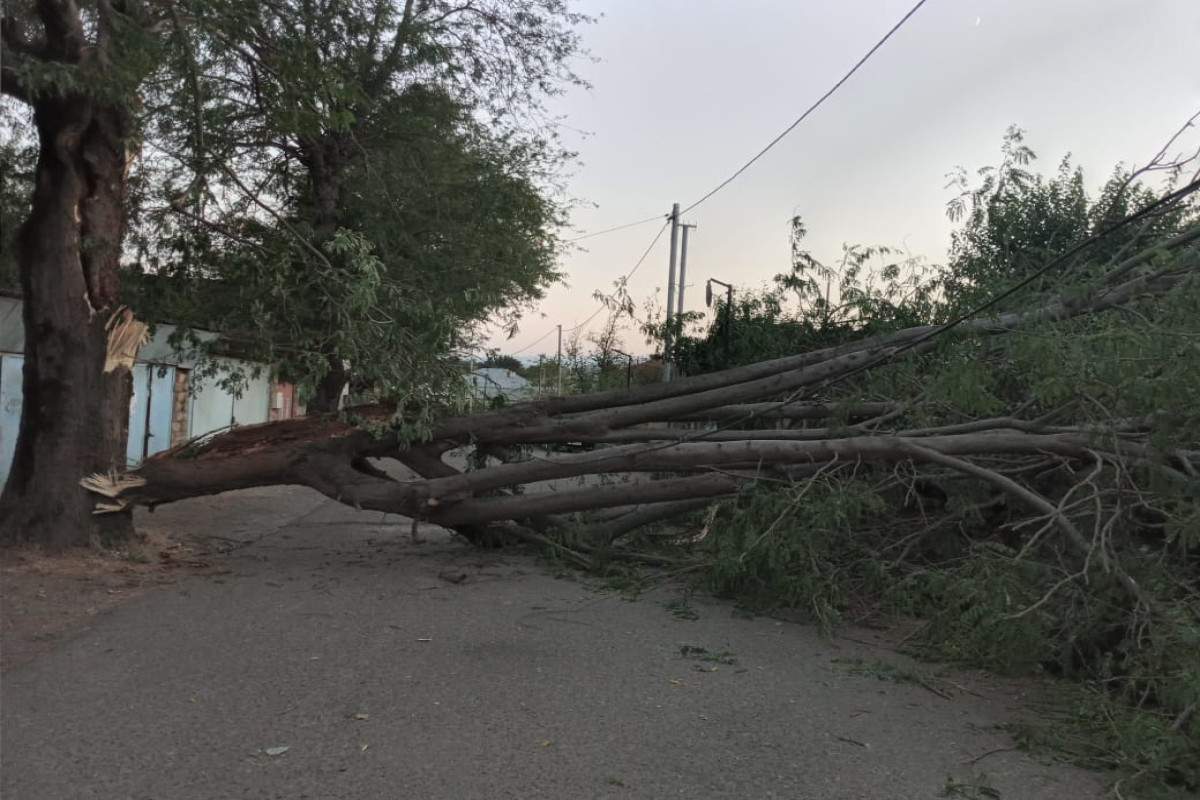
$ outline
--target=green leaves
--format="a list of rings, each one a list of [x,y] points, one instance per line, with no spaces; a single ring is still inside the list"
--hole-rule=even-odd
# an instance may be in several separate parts
[[[791,486],[765,483],[729,502],[714,519],[706,542],[701,583],[754,609],[795,608],[824,628],[847,616],[913,619],[921,625],[909,641],[924,655],[1015,673],[1054,672],[1090,687],[1061,736],[1090,765],[1120,769],[1147,782],[1199,789],[1200,649],[1200,479],[1194,474],[1200,436],[1200,245],[1153,249],[1200,223],[1194,199],[1101,237],[1072,263],[1031,283],[988,314],[1078,305],[1105,287],[1142,275],[1191,275],[1164,296],[1136,298],[1104,313],[1040,320],[997,337],[945,332],[928,345],[844,380],[806,387],[806,397],[831,402],[886,398],[904,406],[901,414],[854,425],[838,417],[790,423],[815,438],[955,435],[979,435],[979,452],[963,456],[975,471],[900,459],[886,464],[833,464]],[[1036,174],[1022,131],[1009,130],[999,166],[955,174],[949,215],[960,223],[944,268],[901,261],[886,248],[846,246],[836,262],[822,262],[805,248],[803,221],[793,220],[792,266],[766,291],[738,290],[731,308],[719,305],[708,329],[678,343],[688,373],[820,349],[877,331],[949,320],[1006,291],[1079,243],[1147,205],[1154,195],[1125,172],[1115,172],[1093,196],[1082,171],[1066,159],[1048,176]],[[984,436],[1018,436],[1014,429],[1081,441],[1091,452],[1074,458],[1038,453],[1022,457],[992,452]],[[1054,531],[1066,519],[1083,541],[1068,548]],[[1125,569],[1146,598],[1132,597],[1117,575]],[[1112,276],[1117,265],[1144,251],[1155,254]]]
[[[586,21],[555,0],[485,0],[481,3],[394,3],[381,0],[285,0],[280,4],[197,0],[185,4],[187,27],[170,40],[168,67],[147,96],[148,133],[155,149],[147,210],[135,231],[142,262],[164,285],[140,298],[158,303],[171,294],[189,322],[213,330],[237,330],[257,355],[278,363],[303,389],[314,389],[333,364],[348,363],[357,397],[443,398],[454,381],[445,376],[451,359],[484,321],[510,320],[559,278],[557,229],[566,217],[554,177],[567,156],[539,123],[541,98],[577,80],[570,65],[579,52],[575,26]],[[203,281],[220,283],[220,301],[187,307],[187,296]],[[443,389],[419,388],[426,379]]]

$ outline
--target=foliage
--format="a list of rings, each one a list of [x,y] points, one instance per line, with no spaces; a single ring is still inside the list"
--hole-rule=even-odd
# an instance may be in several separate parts
[[[1194,281],[1159,299],[1140,300],[1118,313],[1044,322],[1000,338],[944,334],[935,348],[819,389],[818,397],[835,402],[879,397],[903,401],[903,415],[887,429],[929,429],[962,424],[1002,429],[1013,416],[1030,430],[1080,430],[1098,454],[1093,463],[1043,457],[974,460],[1059,509],[1048,516],[975,476],[907,462],[884,466],[836,465],[791,486],[764,484],[721,506],[706,540],[700,584],[757,611],[796,609],[823,627],[882,616],[919,619],[922,626],[908,644],[924,656],[1015,674],[1047,674],[1070,679],[1090,690],[1074,706],[1070,725],[1025,733],[1028,740],[1050,741],[1091,766],[1122,770],[1137,785],[1200,789],[1200,479],[1175,467],[1170,453],[1200,449],[1200,348],[1196,347],[1200,289]],[[764,292],[737,291],[732,315],[723,303],[712,326],[680,342],[679,357],[688,371],[704,371],[838,344],[853,336],[951,319],[1010,288],[1083,239],[1099,234],[1091,248],[1002,301],[995,311],[1030,309],[1056,293],[1088,292],[1104,284],[1125,259],[1200,223],[1195,204],[1180,204],[1114,232],[1107,228],[1157,195],[1143,181],[1160,173],[1115,172],[1093,198],[1082,173],[1066,159],[1051,178],[1033,174],[1022,132],[1009,130],[999,167],[978,171],[976,186],[960,170],[949,214],[960,221],[945,268],[893,263],[888,250],[847,247],[837,268],[825,267],[796,245],[804,231],[797,221],[792,270]],[[1161,459],[1159,467],[1129,467],[1113,456],[1131,431],[1147,433]],[[1146,272],[1195,269],[1200,253],[1193,245],[1158,254],[1139,268]],[[1058,513],[1081,533],[1086,553],[1059,534]],[[817,422],[829,437],[864,432],[835,421]],[[1130,575],[1141,593],[1132,597],[1120,574]],[[727,351],[722,328],[727,321],[733,334]]]
[[[15,248],[18,229],[28,214],[33,181],[33,172],[37,154],[23,109],[5,100],[0,106],[0,203],[0,291],[14,293],[20,292]]]
[[[978,185],[971,185],[968,173],[962,167],[952,173],[949,185],[960,192],[947,204],[948,217],[964,224],[952,237],[948,265],[939,277],[947,311],[964,311],[989,298],[992,292],[1023,279],[1077,242],[1095,234],[1102,234],[1110,225],[1153,201],[1157,195],[1150,187],[1136,181],[1137,176],[1117,167],[1093,202],[1087,195],[1083,170],[1064,157],[1052,179],[1025,169],[1036,159],[1020,128],[1010,127],[1003,139],[1001,164],[977,170]],[[1031,285],[1027,291],[1008,298],[999,310],[1020,307],[1023,302],[1054,289],[1064,277],[1082,285],[1101,276],[1103,267],[1181,228],[1190,211],[1186,205],[1150,217],[1147,221],[1100,237],[1076,263]]]
[[[840,344],[855,338],[924,323],[933,316],[937,286],[926,280],[930,271],[921,261],[888,247],[845,245],[837,265],[824,264],[805,248],[806,227],[799,216],[791,220],[791,270],[776,275],[771,286],[756,290],[739,288],[734,291],[732,308],[727,294],[714,293],[715,309],[711,322],[696,335],[678,335],[673,351],[682,374],[697,374]],[[651,323],[644,328],[649,338],[661,338],[663,323]],[[679,324],[681,333],[693,319],[686,316]]]
[[[506,369],[515,373],[521,373],[524,368],[523,364],[516,358],[511,356],[495,354],[488,357],[479,364],[479,368],[497,368]]]
[[[555,0],[501,0],[463,5],[436,2],[397,4],[380,0],[327,0],[269,5],[212,0],[189,7],[191,24],[173,40],[167,67],[147,99],[148,132],[159,154],[151,166],[134,239],[138,263],[131,296],[145,315],[233,333],[253,355],[278,364],[306,396],[335,401],[348,364],[355,393],[424,403],[457,380],[444,361],[469,341],[473,327],[496,316],[509,320],[559,277],[555,265],[559,244],[555,234],[566,210],[553,181],[567,155],[541,125],[541,99],[578,80],[569,65],[580,50],[575,26],[587,21]],[[197,305],[196,295],[220,299]]]
[[[567,331],[563,344],[562,363],[564,395],[623,388],[647,383],[648,375],[644,370],[636,370],[634,357],[622,351],[622,325],[623,312],[617,310],[610,313],[604,325],[597,332],[585,334],[581,327]],[[557,381],[557,364],[551,361],[539,360],[538,371],[544,367]]]

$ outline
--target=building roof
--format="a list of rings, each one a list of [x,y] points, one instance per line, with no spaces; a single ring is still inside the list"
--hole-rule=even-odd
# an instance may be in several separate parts
[[[525,392],[529,391],[532,386],[528,380],[512,371],[504,368],[491,367],[475,369],[469,377],[477,391],[484,395],[497,394],[509,394]]]
[[[139,349],[137,358],[139,362],[157,363],[194,368],[200,359],[200,353],[191,348],[177,349],[170,341],[177,329],[175,325],[155,325],[148,342]],[[0,294],[0,353],[23,354],[25,347],[25,333],[22,310],[23,301],[8,294]],[[199,341],[206,342],[216,339],[218,334],[198,330],[192,332]]]

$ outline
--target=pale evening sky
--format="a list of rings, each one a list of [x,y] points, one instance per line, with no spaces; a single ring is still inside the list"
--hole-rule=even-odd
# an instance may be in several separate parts
[[[705,277],[756,287],[789,266],[788,219],[799,213],[809,229],[808,247],[820,259],[834,260],[844,242],[900,246],[935,263],[943,261],[952,226],[945,217],[946,174],[959,164],[971,169],[995,162],[1003,133],[1011,123],[1025,128],[1040,171],[1051,172],[1068,152],[1085,168],[1090,186],[1097,187],[1117,163],[1145,163],[1200,105],[1200,3],[1195,0],[930,0],[843,88],[742,176],[683,219],[697,225],[689,244],[686,310],[703,310]],[[575,7],[602,19],[584,30],[585,45],[599,61],[578,66],[594,87],[554,99],[551,111],[564,117],[564,141],[580,154],[567,188],[588,203],[573,213],[570,237],[669,212],[672,202],[691,205],[753,156],[844,74],[914,4],[914,0],[617,0],[582,0]],[[583,241],[561,261],[568,285],[554,287],[510,341],[498,332],[489,344],[524,357],[555,353],[555,334],[529,346],[560,322],[566,330],[585,321],[598,307],[591,295],[631,269],[659,228],[653,223]],[[668,236],[664,235],[629,285],[639,302],[667,284]],[[623,348],[638,355],[649,351],[640,334],[628,329]],[[606,318],[602,312],[587,328],[595,331]],[[1195,129],[1184,144],[1200,144]]]

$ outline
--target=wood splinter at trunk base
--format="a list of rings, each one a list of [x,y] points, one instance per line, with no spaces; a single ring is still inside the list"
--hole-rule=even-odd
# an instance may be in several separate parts
[[[108,500],[98,499],[93,514],[113,513],[121,511],[128,507],[131,499],[120,497],[127,491],[147,485],[147,481],[138,475],[130,473],[119,474],[114,471],[107,474],[95,473],[80,480],[80,484],[83,488]]]

